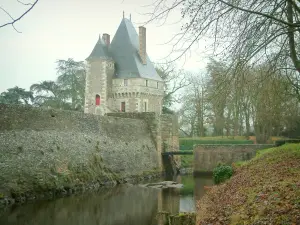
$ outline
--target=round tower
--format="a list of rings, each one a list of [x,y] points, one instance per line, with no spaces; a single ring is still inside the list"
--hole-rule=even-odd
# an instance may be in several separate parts
[[[86,60],[87,72],[86,76],[85,99],[85,107],[84,112],[94,114],[103,115],[108,112],[110,107],[110,103],[109,99],[111,94],[112,78],[114,71],[114,62],[110,56],[108,50],[110,43],[110,36],[107,34],[103,34],[102,39],[99,35],[99,39],[90,55]]]

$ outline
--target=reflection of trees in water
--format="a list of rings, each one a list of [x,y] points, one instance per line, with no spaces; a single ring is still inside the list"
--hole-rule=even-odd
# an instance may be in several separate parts
[[[180,211],[194,211],[195,209],[196,201],[198,201],[205,193],[204,185],[205,186],[209,186],[213,185],[213,181],[211,176],[203,176],[199,177],[187,176],[181,176],[180,178],[182,185],[183,183],[183,187],[184,188],[180,189],[180,195],[182,196],[180,200]]]
[[[175,214],[179,212],[180,200],[180,189],[174,188],[166,188],[168,189],[163,189],[161,190],[162,198],[162,211],[170,212],[171,214]]]
[[[154,225],[157,211],[158,190],[133,186],[131,187],[117,187],[103,193],[89,193],[85,195],[75,196],[50,201],[35,203],[13,208],[9,213],[3,215],[0,219],[0,224],[15,225],[23,224],[32,225],[36,225],[40,224],[47,225],[77,225],[81,224],[96,225],[116,225],[120,224],[125,225]]]
[[[179,212],[181,208],[188,208],[192,209],[195,207],[187,205],[194,202],[184,198],[192,198],[193,194],[195,200],[199,200],[205,193],[204,186],[211,186],[213,183],[211,177],[202,177],[182,176],[176,177],[172,180],[184,184],[184,189],[161,189],[145,188],[137,186],[119,186],[97,193],[87,193],[82,195],[63,198],[50,201],[37,202],[18,207],[14,207],[0,216],[0,224],[11,225],[75,225],[83,224],[92,225],[157,225],[156,216],[158,211],[166,211],[175,214]],[[184,203],[185,207],[180,206]]]
[[[213,184],[213,180],[211,176],[204,176],[200,177],[195,177],[194,182],[195,182],[194,189],[194,197],[195,201],[196,201],[200,200],[203,195],[204,195],[206,191],[205,192],[204,186],[212,186]]]

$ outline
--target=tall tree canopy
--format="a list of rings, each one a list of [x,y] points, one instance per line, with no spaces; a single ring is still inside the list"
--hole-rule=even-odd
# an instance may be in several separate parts
[[[7,104],[23,104],[27,105],[31,103],[32,100],[33,102],[33,94],[31,91],[27,91],[24,89],[16,86],[16,87],[8,89],[6,92],[2,92],[0,95],[0,103]]]
[[[174,52],[181,51],[180,56],[186,53],[189,48],[200,40],[204,38],[212,40],[213,55],[220,59],[231,58],[233,64],[242,60],[245,64],[250,62],[254,64],[264,61],[268,61],[273,64],[273,68],[289,70],[284,75],[288,76],[296,92],[299,93],[299,84],[298,84],[300,68],[300,0],[237,0],[239,1],[225,0],[156,0],[153,5],[154,9],[150,21],[157,19],[165,19],[173,9],[180,9],[184,24],[180,33],[176,35]]]
[[[71,58],[67,59],[69,60],[58,60],[57,63],[57,75],[58,73],[57,83],[59,87],[64,93],[67,98],[71,100],[71,108],[73,109],[77,108],[78,109],[82,109],[83,107],[84,102],[85,82],[86,73],[85,66],[84,62],[80,61],[75,61]]]
[[[0,98],[0,103],[9,104],[31,104],[38,107],[47,107],[60,109],[75,110],[83,111],[84,100],[85,82],[86,72],[84,63],[81,61],[76,61],[70,58],[66,60],[57,60],[57,74],[58,76],[56,81],[43,81],[38,83],[32,84],[29,91],[18,87],[10,88],[5,92],[1,93]]]

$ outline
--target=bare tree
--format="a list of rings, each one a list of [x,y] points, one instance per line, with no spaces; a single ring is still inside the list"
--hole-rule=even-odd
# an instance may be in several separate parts
[[[182,89],[190,84],[190,74],[187,72],[183,70],[178,70],[175,65],[176,64],[170,63],[164,63],[162,64],[157,64],[156,69],[156,70],[159,75],[163,80],[165,85],[164,90],[165,91],[163,101],[163,110],[166,112],[171,105],[175,102],[179,102],[175,95],[176,93]]]
[[[0,7],[1,10],[9,17],[10,17],[10,21],[5,23],[1,25],[0,24],[0,28],[11,25],[18,33],[22,33],[16,29],[15,24],[15,23],[19,21],[27,14],[32,10],[39,0],[36,0],[32,3],[26,3],[22,1],[18,0],[17,1],[17,2],[26,7],[27,7],[25,11],[20,15],[17,17],[13,17],[6,9],[1,6]]]
[[[180,130],[188,136],[205,136],[205,132],[206,128],[205,125],[207,118],[208,105],[207,98],[207,83],[205,74],[200,74],[202,75],[197,74],[189,78],[191,81],[190,85],[186,87],[182,96],[181,100],[182,104],[181,108],[178,113],[179,119]]]
[[[148,22],[159,19],[166,19],[170,12],[180,8],[183,24],[181,31],[174,38],[174,52],[180,51],[180,55],[177,58],[183,55],[195,44],[202,38],[210,38],[213,42],[212,47],[214,55],[223,59],[227,57],[238,60],[242,59],[246,63],[250,62],[255,63],[271,59],[273,64],[277,68],[286,68],[300,72],[300,45],[299,41],[300,37],[300,0],[198,0],[156,0],[153,5],[153,10],[150,18]],[[295,90],[299,91],[299,85],[292,80]]]

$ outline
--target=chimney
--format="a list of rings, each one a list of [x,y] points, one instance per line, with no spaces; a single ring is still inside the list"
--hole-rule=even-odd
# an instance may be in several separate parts
[[[108,46],[110,45],[110,35],[106,33],[104,33],[102,37],[103,42]]]
[[[142,64],[146,65],[145,64],[147,63],[146,58],[146,28],[142,26],[140,26],[139,29],[139,53],[141,60]]]

